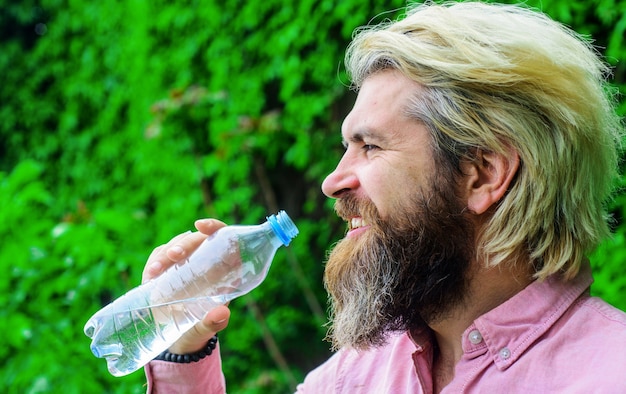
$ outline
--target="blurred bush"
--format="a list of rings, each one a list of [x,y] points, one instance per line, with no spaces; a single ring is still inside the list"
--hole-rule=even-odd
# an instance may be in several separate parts
[[[0,237],[1,292],[0,389],[10,393],[66,392],[71,393],[137,393],[145,391],[143,371],[115,379],[108,374],[104,361],[92,356],[82,326],[93,312],[139,283],[144,263],[152,248],[189,229],[197,217],[214,216],[230,223],[259,223],[268,214],[284,208],[295,220],[301,232],[290,248],[279,251],[267,281],[254,292],[232,303],[233,315],[229,329],[221,336],[225,372],[231,393],[289,393],[306,372],[328,357],[328,345],[324,342],[326,297],[321,282],[325,252],[345,230],[319,189],[322,178],[333,169],[341,154],[339,127],[353,100],[341,63],[345,47],[355,27],[395,16],[404,1],[325,0],[224,2],[213,0],[175,2],[157,1],[101,2],[47,0],[14,2],[0,1]],[[626,0],[597,0],[581,3],[543,0],[543,9],[582,32],[592,34],[615,67],[615,83],[624,93],[626,50]],[[615,199],[616,237],[593,254],[597,275],[593,291],[626,310],[624,197]]]

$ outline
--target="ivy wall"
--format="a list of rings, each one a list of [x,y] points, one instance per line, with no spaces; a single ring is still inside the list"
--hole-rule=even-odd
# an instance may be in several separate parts
[[[258,289],[231,304],[233,313],[229,328],[221,336],[225,372],[231,393],[290,393],[306,372],[327,358],[329,345],[325,342],[326,296],[321,284],[325,250],[343,235],[344,225],[332,214],[332,203],[321,194],[320,183],[341,157],[340,125],[353,100],[342,65],[343,52],[355,27],[395,16],[405,1],[359,0],[168,1],[0,0],[0,271],[0,391],[12,393],[37,393],[61,391],[68,393],[136,393],[145,392],[143,371],[119,379],[108,375],[104,361],[93,357],[81,328],[93,312],[139,283],[143,265],[152,248],[187,230],[197,217],[218,217],[229,223],[259,223],[270,213],[285,208],[301,230],[291,247],[278,253],[267,281]],[[583,33],[592,34],[615,68],[615,84],[626,92],[626,0],[595,0],[584,2],[542,0],[543,10]],[[618,221],[615,238],[593,255],[597,278],[593,291],[626,310],[626,224],[622,221],[626,200],[619,194],[612,207]]]

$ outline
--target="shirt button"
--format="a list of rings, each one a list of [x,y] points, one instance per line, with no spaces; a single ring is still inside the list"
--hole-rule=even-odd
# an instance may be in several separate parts
[[[499,351],[499,355],[502,360],[506,360],[511,356],[511,352],[510,351],[506,346]]]
[[[482,336],[479,331],[475,329],[470,332],[468,336],[469,340],[472,344],[476,345],[482,342],[483,339]]]

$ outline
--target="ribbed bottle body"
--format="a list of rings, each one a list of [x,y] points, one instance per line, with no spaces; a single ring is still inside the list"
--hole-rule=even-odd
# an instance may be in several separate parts
[[[170,346],[205,316],[210,310],[250,291],[259,285],[266,277],[277,249],[282,245],[286,245],[297,233],[297,229],[282,210],[278,215],[282,221],[288,220],[284,225],[289,225],[286,231],[273,214],[265,223],[254,226],[232,226],[224,227],[206,239],[184,264],[173,266],[158,277],[130,291],[96,313],[86,324],[84,330],[86,335],[92,338],[91,349],[95,356],[106,359],[110,373],[115,376],[123,376],[140,368]]]

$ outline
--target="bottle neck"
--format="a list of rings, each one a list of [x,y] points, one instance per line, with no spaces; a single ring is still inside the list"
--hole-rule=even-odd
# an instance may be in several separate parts
[[[280,210],[278,214],[267,217],[267,221],[272,229],[283,245],[288,246],[291,240],[299,233],[297,228],[291,219],[286,213],[287,212]]]

